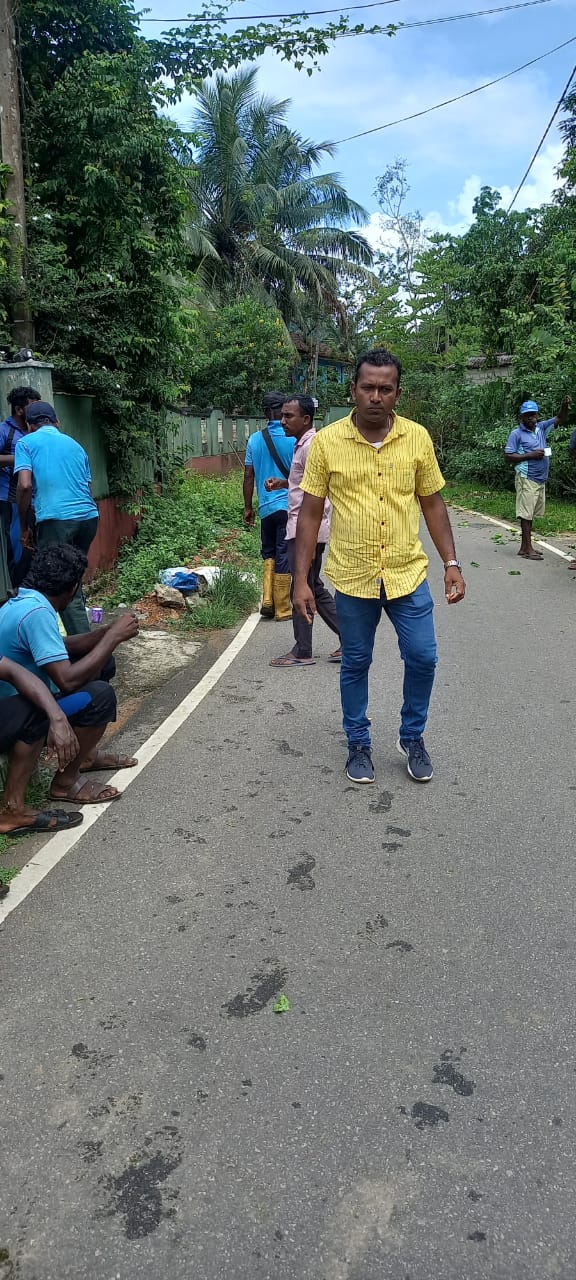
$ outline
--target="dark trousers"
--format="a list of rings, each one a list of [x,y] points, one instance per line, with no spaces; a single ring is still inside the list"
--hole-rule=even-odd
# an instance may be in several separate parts
[[[308,584],[314,595],[318,614],[330,629],[339,637],[339,628],[335,600],[320,577],[325,544],[319,543],[316,547],[316,553],[308,574]],[[312,638],[313,622],[307,622],[300,614],[293,610],[292,618],[295,643],[291,653],[298,658],[312,658]],[[295,538],[286,542],[288,562],[292,576],[294,571],[294,560]],[[293,577],[292,577],[291,600],[293,592]]]
[[[289,568],[286,550],[286,538],[287,510],[278,510],[261,519],[261,552],[263,560],[274,559],[275,563],[275,572],[279,574],[289,574]]]
[[[96,534],[98,526],[98,517],[82,521],[62,520],[45,520],[37,524],[37,535],[38,546],[41,551],[51,544],[63,544],[72,545],[87,554]],[[62,621],[68,635],[81,634],[91,630],[87,617],[82,588],[80,587],[70,604],[61,614]]]
[[[29,569],[33,552],[23,548],[20,542],[20,523],[16,503],[9,500],[0,500],[0,519],[4,531],[6,547],[7,565],[12,586],[16,589],[21,585]],[[29,527],[33,527],[33,512],[30,512]]]

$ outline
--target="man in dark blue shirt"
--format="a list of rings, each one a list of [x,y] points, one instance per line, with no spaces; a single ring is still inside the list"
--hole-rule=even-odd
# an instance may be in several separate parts
[[[8,573],[12,586],[18,587],[23,580],[29,567],[32,552],[23,548],[20,539],[20,526],[16,504],[16,491],[17,479],[14,474],[14,458],[16,445],[26,432],[25,410],[28,405],[41,400],[41,395],[36,389],[29,387],[18,387],[11,390],[7,397],[10,408],[10,414],[0,425],[0,521],[5,537]]]

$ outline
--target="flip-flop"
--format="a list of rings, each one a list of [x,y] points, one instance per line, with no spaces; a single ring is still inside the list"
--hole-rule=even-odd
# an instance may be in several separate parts
[[[112,796],[103,797],[102,793],[108,790],[113,789],[108,784],[104,784],[99,790],[96,784],[90,784],[88,779],[84,775],[80,775],[73,785],[68,795],[55,795],[50,791],[50,797],[53,801],[64,802],[71,802],[80,805],[99,804],[110,803],[119,799],[122,793],[118,792]],[[79,794],[86,785],[94,785],[98,793],[91,798],[82,799]]]
[[[328,662],[333,663],[337,663],[335,664],[341,663],[342,659],[342,653],[341,649],[340,649],[330,654],[328,658]]]
[[[76,812],[68,813],[62,810],[47,810],[37,814],[33,823],[2,833],[10,839],[28,835],[35,832],[39,832],[52,834],[57,831],[70,829],[80,825],[83,821],[83,815]],[[51,820],[56,818],[57,822],[51,826]]]
[[[86,774],[99,771],[109,771],[135,767],[138,762],[136,758],[112,753],[102,753],[97,755],[91,765],[87,767],[81,765],[82,773]]]
[[[281,657],[270,660],[269,666],[282,668],[295,667],[299,667],[315,665],[316,660],[312,658],[299,658],[291,653],[289,653]]]

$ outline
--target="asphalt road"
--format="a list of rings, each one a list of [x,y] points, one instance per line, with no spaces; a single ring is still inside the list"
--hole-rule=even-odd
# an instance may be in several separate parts
[[[575,581],[559,558],[528,565],[493,527],[472,518],[456,532],[470,590],[465,605],[447,609],[437,566],[431,569],[441,656],[427,739],[437,774],[428,787],[412,784],[395,749],[402,671],[387,621],[380,628],[370,699],[378,783],[355,789],[344,779],[337,669],[326,662],[332,637],[317,623],[318,665],[302,671],[272,671],[267,660],[288,648],[289,625],[262,623],[224,678],[141,776],[6,922],[0,934],[2,1018],[0,1280],[404,1280],[572,1280],[576,1274],[576,1039],[574,683]],[[288,996],[289,1012],[272,1012],[279,994]]]

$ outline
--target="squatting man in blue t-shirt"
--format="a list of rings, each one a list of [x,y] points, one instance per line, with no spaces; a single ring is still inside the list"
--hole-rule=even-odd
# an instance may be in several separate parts
[[[545,487],[549,472],[551,449],[548,442],[551,433],[557,426],[566,424],[571,403],[570,397],[565,396],[556,417],[539,421],[539,406],[534,400],[527,400],[520,406],[520,425],[510,433],[505,450],[506,458],[515,467],[516,515],[521,525],[521,544],[518,555],[529,560],[543,560],[543,555],[532,546],[532,526],[534,518],[542,516],[545,510]]]
[[[17,477],[17,503],[20,517],[22,545],[30,546],[32,536],[28,528],[28,514],[33,499],[35,509],[37,542],[40,550],[54,543],[72,545],[87,555],[98,528],[98,509],[91,492],[91,474],[88,454],[74,439],[60,432],[58,419],[52,404],[40,401],[26,407],[27,435],[16,444],[14,472]],[[90,630],[80,583],[77,592],[62,614],[62,620],[68,635],[86,633]]]
[[[24,587],[0,609],[0,753],[10,753],[9,773],[0,814],[0,832],[11,834],[22,829],[45,830],[72,825],[60,809],[39,815],[24,805],[25,790],[43,746],[48,742],[57,749],[59,769],[51,784],[50,797],[54,802],[73,801],[76,806],[119,799],[118,789],[85,776],[93,772],[135,767],[136,759],[96,750],[107,726],[116,719],[116,696],[108,680],[116,669],[112,656],[118,645],[138,635],[136,615],[129,611],[108,625],[85,634],[62,638],[56,615],[70,603],[86,570],[87,558],[79,549],[64,545],[55,545],[36,553]],[[13,664],[36,679],[33,687],[28,687],[14,676]],[[55,701],[38,697],[38,680]],[[61,722],[62,712],[73,729],[73,740]],[[6,658],[10,666],[6,677],[1,664]],[[58,722],[60,736],[55,736],[54,722]]]

